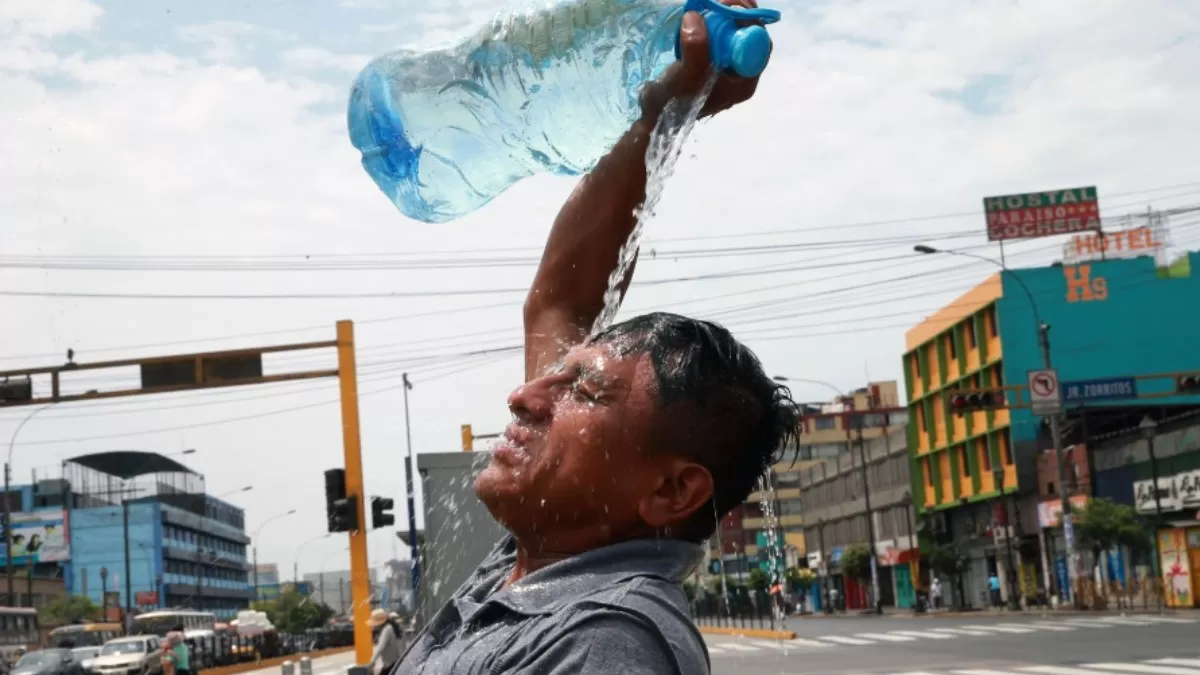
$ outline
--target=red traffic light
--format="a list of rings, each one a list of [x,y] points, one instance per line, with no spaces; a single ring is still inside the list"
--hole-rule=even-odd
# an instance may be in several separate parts
[[[955,412],[963,412],[967,410],[976,410],[997,407],[1002,407],[1007,404],[1003,391],[976,391],[968,393],[952,395],[949,403]]]
[[[1200,374],[1189,374],[1177,376],[1176,389],[1178,393],[1200,393]]]

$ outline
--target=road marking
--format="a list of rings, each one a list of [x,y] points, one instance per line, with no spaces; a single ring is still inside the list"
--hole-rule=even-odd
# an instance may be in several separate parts
[[[953,635],[984,636],[990,635],[990,633],[985,631],[957,628],[933,628],[932,631],[943,633],[948,633]]]
[[[1005,671],[982,669],[976,669],[972,670],[962,670],[950,671],[956,675],[1015,675],[1014,671]]]
[[[852,637],[840,636],[824,636],[819,638],[820,640],[830,642],[851,645],[864,645],[875,644],[870,640],[865,640]]]
[[[827,643],[803,638],[793,638],[793,639],[774,641],[761,641],[763,640],[752,641],[751,644],[755,644],[767,646],[774,648],[787,649],[794,646],[799,647],[817,647],[824,648],[833,646]]]
[[[1090,628],[1113,628],[1114,624],[1104,623],[1097,620],[1077,619],[1063,620],[1063,623],[1067,625]]]
[[[991,631],[1007,633],[1026,633],[1035,632],[1031,629],[1025,628],[1014,628],[1002,625],[969,625],[963,627],[965,628],[984,631]]]
[[[1153,665],[1137,663],[1091,663],[1086,667],[1102,670],[1113,670],[1132,673],[1139,673],[1151,675],[1197,675],[1198,671],[1192,668],[1175,667],[1162,665]]]
[[[1152,624],[1139,618],[1129,617],[1110,616],[1112,617],[1101,617],[1096,620],[1116,625],[1135,626],[1146,626]]]
[[[1150,660],[1148,663],[1167,665],[1173,665],[1195,667],[1200,667],[1200,659],[1170,658]]]
[[[1097,671],[1080,668],[1076,668],[1061,666],[1035,666],[1031,667],[1022,667],[1018,669],[1020,672],[1031,673],[1038,673],[1042,675],[1097,675]]]
[[[1077,628],[1059,624],[1059,623],[1047,621],[1037,621],[1032,623],[1029,625],[1039,627],[1040,629],[1054,631],[1073,631]]]
[[[936,675],[927,671],[908,671],[910,672],[890,674],[891,675]]]
[[[741,652],[749,652],[758,651],[758,648],[752,646],[735,643],[724,643],[720,646],[724,648],[730,649]]]
[[[889,633],[861,633],[856,635],[856,637],[872,640],[878,640],[890,642],[902,642],[913,641],[915,638]]]
[[[1015,623],[1003,623],[999,624],[996,624],[997,628],[1007,628],[1015,632],[1031,633],[1040,630],[1039,628],[1027,624]]]
[[[1153,623],[1166,623],[1187,624],[1196,623],[1196,619],[1185,618],[1181,617],[1173,617],[1157,615],[1144,615],[1137,617]]]
[[[907,636],[919,639],[927,638],[943,640],[946,639],[953,639],[953,636],[930,631],[916,631],[902,630],[900,631],[891,631],[892,634],[896,635]]]

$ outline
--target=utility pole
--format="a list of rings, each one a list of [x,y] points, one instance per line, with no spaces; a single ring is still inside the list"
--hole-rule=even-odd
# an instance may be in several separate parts
[[[882,614],[882,605],[879,593],[879,587],[876,545],[876,533],[870,499],[870,491],[867,458],[864,437],[864,417],[861,413],[857,415],[858,439],[864,494],[864,502],[868,527],[868,542],[872,590],[872,596],[875,612]],[[873,410],[873,402],[871,392],[867,391],[868,410]]]
[[[405,467],[410,555],[412,562],[412,582],[413,598],[417,597],[420,579],[420,559],[415,516],[415,501],[413,467],[413,454],[408,392],[414,388],[406,373],[402,374],[407,452]]]
[[[12,518],[10,502],[10,480],[11,468],[9,463],[4,464],[4,502],[3,507],[4,511],[3,534],[5,541],[5,548],[6,600],[5,604],[13,607],[17,604],[13,601],[14,593],[14,583],[12,557]]]
[[[1066,472],[1064,467],[1065,459],[1062,449],[1062,441],[1059,414],[1049,415],[1049,421],[1054,457],[1054,464],[1061,502],[1062,519],[1068,564],[1068,588],[1064,600],[1074,597],[1073,583],[1078,577],[1079,572],[1076,568],[1079,563],[1077,558],[1075,536],[1071,511],[1070,497],[1065,487],[1064,479]],[[1038,319],[1038,339],[1042,355],[1044,368],[1048,370],[1053,369],[1049,336],[1050,326]],[[1019,282],[1029,296],[1030,303],[1037,309],[1032,296],[1018,275],[1012,274],[1013,278]]]
[[[129,501],[126,495],[122,494],[123,529],[124,549],[125,600],[125,611],[124,624],[127,634],[132,630],[132,597],[131,568],[129,532]]]

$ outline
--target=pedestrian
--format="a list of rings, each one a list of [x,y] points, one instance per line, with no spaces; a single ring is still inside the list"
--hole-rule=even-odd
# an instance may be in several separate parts
[[[367,667],[372,669],[377,663],[380,667],[378,673],[382,675],[389,673],[399,660],[403,652],[402,631],[396,614],[389,615],[384,609],[374,609],[368,619],[368,624],[373,631],[378,630],[373,653]]]
[[[931,605],[934,610],[940,609],[940,602],[942,593],[942,589],[940,581],[935,575],[931,581],[930,590],[930,597]]]
[[[704,640],[691,618],[683,582],[704,558],[704,545],[726,513],[744,502],[761,476],[797,446],[798,409],[787,387],[769,377],[756,355],[721,325],[661,311],[614,323],[603,309],[627,289],[634,265],[623,267],[609,294],[609,277],[638,221],[649,183],[646,160],[657,127],[669,131],[680,122],[673,110],[690,108],[711,87],[697,114],[706,118],[751,99],[758,81],[723,73],[714,78],[705,19],[699,12],[686,12],[681,21],[678,60],[642,89],[636,120],[578,184],[555,218],[523,308],[525,381],[507,397],[513,419],[474,482],[474,492],[507,533],[446,604],[434,611],[395,670],[406,675],[463,675],[476,672],[553,674],[702,675],[711,672]],[[721,0],[724,4],[753,8],[755,0]]]
[[[1001,601],[1000,581],[997,572],[992,572],[988,579],[988,584],[991,604],[994,608],[1000,606]]]
[[[190,649],[187,643],[182,625],[177,625],[172,631],[168,632],[164,640],[162,660],[164,675],[190,675]]]

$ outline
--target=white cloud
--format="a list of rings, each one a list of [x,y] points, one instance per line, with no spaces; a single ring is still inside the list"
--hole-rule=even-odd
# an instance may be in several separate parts
[[[371,59],[371,55],[351,54],[339,54],[326,49],[314,47],[297,47],[284,51],[281,55],[282,60],[286,63],[295,67],[314,70],[327,69],[355,73],[362,69]]]
[[[1198,6],[1190,0],[1162,3],[1161,12],[1114,0],[1062,0],[1050,6],[1008,1],[873,3],[839,1],[818,6],[811,22],[791,12],[774,28],[776,54],[755,101],[701,125],[649,228],[648,238],[730,235],[733,239],[662,246],[668,248],[776,243],[781,237],[742,241],[741,233],[977,209],[982,195],[1085,183],[1113,192],[1196,180],[1188,159],[1200,152],[1193,114],[1200,107]],[[424,251],[525,247],[533,257],[572,181],[542,177],[523,182],[463,222],[430,226],[404,220],[371,184],[346,136],[342,105],[352,74],[366,57],[269,42],[287,31],[240,20],[180,28],[180,36],[210,47],[204,60],[162,51],[56,52],[45,38],[94,29],[101,10],[88,3],[0,3],[0,25],[11,34],[0,48],[0,211],[6,253],[50,255],[260,255],[399,252],[430,259]],[[6,298],[6,315],[21,317],[20,329],[5,332],[4,354],[40,354],[75,347],[81,361],[108,357],[96,347],[163,342],[428,312],[509,301],[510,308],[359,325],[360,364],[517,342],[520,296],[490,296],[372,301],[137,302]],[[867,288],[830,297],[815,294],[943,264],[924,260],[900,269],[853,265],[771,277],[632,289],[628,304],[716,316],[716,309],[743,306],[730,323],[776,372],[859,385],[865,360],[873,378],[898,377],[903,328],[865,333],[862,326],[913,323],[959,289],[934,280]],[[245,500],[256,523],[272,509],[318,502],[320,470],[340,464],[338,411],[332,406],[226,425],[85,443],[31,445],[48,439],[112,434],[254,414],[334,397],[332,384],[312,393],[264,398],[244,390],[231,402],[177,410],[72,418],[94,407],[43,413],[23,429],[15,454],[18,474],[76,452],[122,447],[199,449],[195,461],[217,489],[255,481]],[[527,267],[427,271],[122,273],[0,269],[0,289],[195,293],[312,293],[521,287],[533,272]],[[505,422],[504,395],[521,374],[518,359],[437,379],[453,369],[408,363],[417,387],[412,393],[414,443],[420,451],[453,450],[461,422],[491,432]],[[364,450],[374,492],[399,494],[403,432],[399,391],[363,397]],[[890,254],[862,250],[699,261],[643,260],[638,280],[788,263],[817,265]],[[1000,113],[983,119],[935,94],[996,72],[1011,78]],[[908,225],[813,232],[790,241],[982,230],[981,219],[965,218]],[[495,6],[482,2],[423,10],[411,20],[429,35],[476,26]],[[264,36],[288,67],[277,73],[253,63],[245,48]],[[242,338],[242,346],[329,337],[326,331]],[[393,384],[398,374],[373,366],[363,391]],[[262,559],[289,560],[294,550],[281,541],[264,543]],[[773,283],[800,284],[717,301],[704,299]],[[231,345],[222,343],[146,348],[126,356]],[[778,312],[752,311],[745,305],[775,299],[791,302]],[[316,516],[297,526],[296,537],[320,528]],[[872,306],[866,303],[906,294],[926,297]],[[14,426],[15,414],[0,411],[0,434]],[[863,317],[908,311],[909,316],[870,322]],[[764,328],[793,339],[764,341]],[[168,404],[141,401],[126,411]],[[968,285],[975,277],[961,273],[953,284]],[[824,398],[825,392],[801,390],[801,397]]]
[[[13,34],[41,37],[51,37],[90,30],[103,14],[102,7],[88,0],[4,0],[0,5],[0,35]]]

